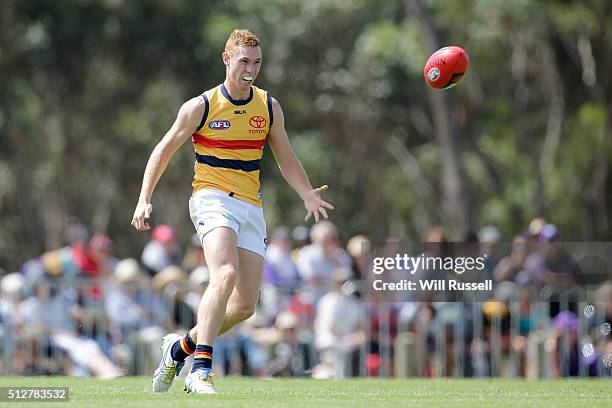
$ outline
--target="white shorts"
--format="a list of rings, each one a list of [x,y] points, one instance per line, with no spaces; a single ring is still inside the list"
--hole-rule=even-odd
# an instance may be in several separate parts
[[[265,219],[262,208],[230,196],[226,193],[218,190],[208,189],[203,189],[196,192],[189,200],[189,209],[191,218],[201,242],[206,234],[217,227],[229,227],[237,234],[237,247],[254,252],[264,257],[267,244]]]

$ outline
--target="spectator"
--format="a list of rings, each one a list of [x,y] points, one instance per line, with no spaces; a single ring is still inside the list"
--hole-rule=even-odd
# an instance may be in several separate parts
[[[121,370],[111,362],[94,340],[78,333],[74,319],[77,306],[74,293],[67,288],[60,285],[56,278],[42,277],[35,285],[35,293],[22,303],[20,313],[25,319],[30,339],[38,343],[46,338],[50,339],[50,344],[66,352],[78,370],[71,374],[75,375],[91,373],[100,378],[106,379],[115,378],[123,374]]]
[[[361,303],[353,297],[354,286],[349,280],[352,274],[351,270],[347,268],[338,268],[333,273],[333,278],[335,285],[335,290],[324,295],[318,302],[314,326],[315,338],[315,345],[320,352],[321,364],[313,369],[313,378],[343,378],[352,374],[348,364],[355,362],[355,354],[366,341],[365,332],[365,311]],[[356,364],[351,364],[354,369]]]
[[[259,343],[255,340],[263,328],[265,322],[256,312],[253,316],[215,339],[214,348],[218,358],[214,363],[215,371],[228,375],[233,373],[236,374],[252,376],[261,376],[265,374],[265,367],[267,359],[267,353]]]
[[[185,296],[187,291],[188,275],[183,269],[177,266],[172,265],[165,268],[153,277],[151,284],[152,288],[161,298],[166,310],[168,311],[169,319],[167,323],[171,331],[180,332],[186,331],[195,326],[196,322],[195,313],[185,300]]]
[[[525,276],[524,265],[529,253],[529,249],[527,240],[524,236],[520,235],[513,239],[510,255],[503,257],[496,266],[493,272],[493,276],[496,282],[505,281],[515,281],[519,283],[524,283],[528,280],[528,276]]]
[[[351,269],[351,257],[340,247],[339,240],[338,231],[335,225],[329,221],[322,221],[311,228],[311,236],[312,244],[303,248],[301,252],[297,263],[299,272],[303,281],[305,282],[305,289],[311,293],[315,303],[326,293],[332,288],[332,275],[333,271],[339,268]]]
[[[70,247],[46,253],[41,256],[48,275],[57,276],[63,275],[69,281],[76,276],[96,276],[98,269],[97,260],[94,253],[91,248],[91,234],[88,228],[79,224],[71,225],[67,230],[66,235],[70,243]]]
[[[538,239],[539,241],[535,246],[535,250],[531,252],[525,261],[525,269],[528,274],[528,280],[521,283],[535,283],[541,285],[554,285],[558,294],[568,289],[578,281],[578,268],[575,261],[571,257],[558,243],[559,235],[557,227],[552,224],[545,224],[540,230]]]
[[[577,317],[573,312],[567,311],[563,311],[555,316],[553,324],[554,328],[552,334],[548,340],[547,347],[551,362],[552,377],[557,378],[561,376],[579,376],[580,361],[582,358],[582,363],[587,366],[587,371],[589,376],[597,376],[598,370],[597,353],[594,352],[588,355],[583,356],[579,349],[580,345],[578,339],[578,321]],[[565,358],[565,364],[561,362]]]
[[[536,217],[530,221],[527,232],[527,235],[532,239],[536,241],[538,241],[540,233],[543,227],[547,224],[545,219],[540,217]]]
[[[496,266],[500,259],[499,251],[500,253],[499,242],[501,237],[501,233],[497,227],[491,225],[487,225],[482,227],[478,232],[478,240],[480,243],[480,249],[481,254],[486,254],[487,258],[487,262],[492,269]]]
[[[302,287],[295,293],[290,302],[287,309],[298,317],[299,323],[299,337],[301,342],[312,346],[314,340],[313,328],[315,316],[315,304],[311,293]],[[314,365],[314,347],[308,350],[309,366],[310,367]]]
[[[197,315],[197,310],[202,297],[207,286],[209,281],[209,269],[205,266],[199,266],[191,271],[189,275],[189,290],[185,297],[185,302],[191,307],[193,312]]]
[[[22,300],[25,281],[22,275],[18,273],[9,273],[0,279],[0,337],[7,336],[19,328],[22,324],[22,320],[18,312],[20,303]]]
[[[261,297],[265,318],[271,322],[280,311],[285,309],[290,301],[294,291],[301,282],[297,267],[291,257],[292,243],[288,228],[284,227],[279,227],[274,230],[270,244],[267,248],[264,261],[263,282]]]
[[[197,233],[194,233],[191,237],[190,242],[185,252],[185,254],[181,263],[182,267],[185,271],[190,272],[197,268],[204,266],[205,268],[206,263],[202,246],[200,239]]]
[[[292,256],[293,260],[297,262],[297,260],[302,249],[306,246],[310,245],[310,238],[309,227],[301,225],[295,227],[291,232],[291,237],[293,241],[293,245]]]
[[[79,328],[85,330],[89,330],[88,335],[99,340],[100,344],[105,344],[107,339],[106,326],[104,317],[100,313],[104,308],[104,299],[106,290],[118,261],[113,255],[113,243],[109,237],[103,234],[96,234],[88,241],[88,250],[89,256],[95,263],[95,268],[86,272],[85,277],[94,279],[83,279],[78,285],[74,285],[77,295],[77,302],[79,306],[75,310],[75,316],[79,322],[84,322]]]
[[[172,226],[163,224],[155,227],[152,233],[151,240],[146,244],[142,254],[142,262],[148,272],[152,276],[171,265],[176,265],[176,258],[178,250],[177,239],[177,234]]]
[[[113,276],[113,287],[109,292],[105,300],[105,308],[111,327],[115,343],[119,343],[124,341],[130,333],[137,331],[148,325],[148,317],[146,311],[140,301],[140,293],[142,285],[146,284],[148,279],[147,275],[143,272],[135,259],[128,258],[123,260],[118,263]]]
[[[113,242],[106,234],[96,234],[89,240],[90,256],[96,261],[97,267],[92,277],[111,277],[118,261],[113,254]]]
[[[31,353],[28,353],[23,343],[23,319],[20,314],[20,303],[22,300],[25,281],[23,277],[18,273],[9,273],[0,279],[0,340],[0,353],[5,356],[10,356],[10,358],[0,358],[0,375],[14,374],[19,375],[23,375],[27,374],[28,366],[31,366],[32,360]],[[9,362],[8,367],[3,366],[5,362]],[[0,273],[4,271],[0,268]]]
[[[303,376],[305,372],[305,368],[307,363],[304,344],[301,344],[299,337],[299,317],[290,311],[283,311],[277,315],[274,327],[276,333],[275,337],[276,343],[274,346],[273,357],[267,364],[265,368],[266,375],[278,377],[295,376]]]
[[[353,279],[360,280],[364,280],[368,278],[367,274],[369,266],[368,264],[370,257],[371,244],[369,239],[363,235],[355,235],[347,242],[347,253],[351,256],[353,269]]]
[[[43,275],[55,277],[62,277],[66,283],[72,284],[77,277],[97,277],[110,276],[118,260],[113,255],[113,244],[110,238],[103,234],[97,234],[90,238],[89,231],[86,227],[79,225],[74,225],[68,228],[66,235],[70,242],[69,246],[45,252],[38,258],[27,261],[22,268],[22,272],[26,277],[26,287],[31,290],[30,285]]]
[[[167,314],[161,301],[150,292],[150,277],[141,268],[137,261],[131,257],[120,261],[115,269],[112,281],[111,288],[105,298],[105,309],[109,320],[113,343],[112,351],[114,356],[130,374],[143,374],[150,371],[148,365],[153,364],[150,357],[156,358],[159,348],[158,342],[166,329],[159,325]]]

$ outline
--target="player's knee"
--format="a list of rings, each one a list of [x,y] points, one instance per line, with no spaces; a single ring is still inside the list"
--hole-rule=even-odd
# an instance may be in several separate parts
[[[237,278],[237,271],[235,267],[230,264],[226,264],[228,265],[223,265],[213,272],[215,276],[210,282],[210,285],[217,286],[222,289],[232,290],[236,282]]]
[[[242,305],[236,312],[236,319],[240,321],[242,321],[246,320],[252,316],[255,312],[255,306],[253,305]]]

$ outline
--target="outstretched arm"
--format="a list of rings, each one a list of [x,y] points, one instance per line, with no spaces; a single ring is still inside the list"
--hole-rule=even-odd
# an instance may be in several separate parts
[[[272,98],[273,117],[274,119],[269,135],[269,140],[272,151],[281,171],[282,176],[287,182],[298,194],[303,201],[307,212],[305,219],[307,221],[312,215],[318,223],[321,214],[325,219],[329,218],[325,208],[333,210],[333,206],[321,198],[321,193],[328,189],[327,184],[314,190],[300,162],[297,158],[289,142],[285,128],[283,111],[280,105],[276,99]]]
[[[155,147],[148,161],[145,169],[141,191],[138,201],[131,223],[137,230],[147,230],[151,227],[145,220],[149,218],[152,211],[151,198],[154,190],[158,182],[166,168],[170,159],[177,150],[193,133],[197,128],[201,121],[204,110],[204,100],[200,97],[195,97],[183,104],[179,111],[175,122],[162,139]]]

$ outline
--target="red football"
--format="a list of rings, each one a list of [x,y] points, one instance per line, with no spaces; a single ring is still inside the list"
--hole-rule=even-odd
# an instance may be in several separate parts
[[[448,46],[440,49],[432,54],[427,61],[424,70],[425,81],[432,87],[438,89],[447,89],[456,85],[464,76],[467,71],[469,64],[469,60],[467,54],[462,48],[455,46]]]

